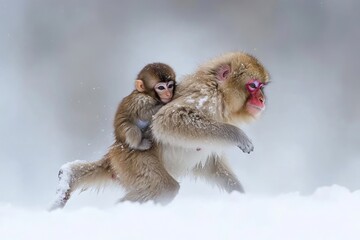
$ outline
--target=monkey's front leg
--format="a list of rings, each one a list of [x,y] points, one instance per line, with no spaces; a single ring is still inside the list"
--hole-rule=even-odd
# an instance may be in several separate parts
[[[198,111],[190,108],[183,107],[175,110],[169,109],[163,113],[156,115],[151,127],[152,127],[153,134],[155,139],[161,142],[182,147],[198,147],[200,146],[207,147],[211,144],[216,145],[234,145],[240,148],[244,153],[250,153],[254,148],[251,141],[243,131],[237,127],[229,124],[209,120],[209,119]]]
[[[224,158],[219,156],[215,154],[211,154],[213,155],[209,156],[204,166],[200,165],[196,166],[193,170],[194,175],[198,177],[203,178],[207,181],[215,183],[219,188],[223,189],[229,193],[236,191],[244,193],[244,190],[242,185],[238,179],[235,175],[226,164]]]
[[[254,147],[251,141],[243,131],[237,127],[229,124],[224,123],[214,122],[215,123],[210,123],[208,128],[211,132],[211,134],[214,139],[219,139],[217,140],[222,141],[234,144],[238,147],[245,153],[249,153],[253,151]]]

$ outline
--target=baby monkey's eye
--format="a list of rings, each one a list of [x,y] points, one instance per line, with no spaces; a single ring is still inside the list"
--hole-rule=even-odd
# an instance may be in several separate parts
[[[162,82],[159,83],[155,85],[155,89],[161,91],[165,90],[167,88],[166,83]]]
[[[167,87],[170,89],[172,89],[174,86],[174,81],[171,81],[167,83]]]

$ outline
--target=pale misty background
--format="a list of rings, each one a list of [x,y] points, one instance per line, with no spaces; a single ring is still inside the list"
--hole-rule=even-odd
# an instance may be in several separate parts
[[[272,82],[267,88],[268,109],[258,122],[243,127],[255,144],[255,151],[248,156],[236,148],[229,150],[229,161],[249,194],[272,195],[296,191],[308,195],[319,187],[337,184],[352,190],[360,189],[360,106],[359,52],[360,32],[358,25],[360,18],[360,2],[331,0],[315,1],[192,1],[188,0],[166,1],[119,1],[89,0],[67,1],[43,0],[1,0],[0,5],[0,107],[1,111],[0,138],[0,202],[9,202],[17,205],[46,206],[54,195],[57,182],[57,171],[63,163],[77,159],[96,160],[104,154],[113,141],[112,122],[118,102],[133,89],[133,82],[137,73],[146,63],[161,61],[173,66],[179,78],[194,71],[198,65],[213,57],[229,51],[246,51],[258,57],[271,74]],[[180,194],[194,199],[219,194],[218,190],[199,182],[184,180]],[[105,190],[104,194],[85,193],[73,199],[70,204],[82,202],[94,206],[105,201],[111,204],[120,196],[118,191]]]

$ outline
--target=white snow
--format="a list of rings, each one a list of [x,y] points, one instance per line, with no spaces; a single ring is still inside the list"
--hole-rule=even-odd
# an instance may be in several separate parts
[[[81,160],[77,160],[75,161],[69,162],[61,166],[61,170],[60,168],[61,173],[59,173],[59,181],[58,186],[54,200],[51,206],[50,205],[50,209],[56,208],[64,203],[62,203],[62,202],[66,195],[67,190],[68,191],[70,187],[71,177],[71,170],[74,165],[80,164],[86,162],[86,161]]]
[[[196,101],[190,96],[189,96],[185,98],[185,102],[188,103],[192,104],[193,103]]]
[[[203,96],[205,97],[200,98],[198,102],[198,105],[195,107],[198,109],[202,108],[203,104],[208,100],[208,96]]]
[[[360,239],[360,191],[351,192],[345,188],[337,186],[319,188],[311,196],[302,196],[297,193],[284,194],[277,196],[261,196],[249,194],[244,195],[238,194],[219,194],[214,197],[205,196],[200,199],[178,196],[170,205],[163,207],[150,203],[142,205],[127,203],[121,204],[104,209],[86,206],[78,209],[65,209],[52,212],[38,209],[24,209],[10,204],[0,203],[0,240],[26,240],[30,239],[43,240],[57,240],[72,239],[76,240],[119,239],[164,239],[168,240],[179,239],[218,239],[255,240],[259,239],[272,240],[305,240]]]

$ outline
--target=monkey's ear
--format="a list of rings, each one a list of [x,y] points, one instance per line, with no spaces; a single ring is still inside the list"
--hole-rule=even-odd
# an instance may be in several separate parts
[[[231,68],[229,64],[224,64],[226,65],[222,65],[217,69],[216,76],[218,81],[223,82],[227,80],[231,73]]]
[[[136,90],[140,92],[144,92],[146,90],[145,87],[145,86],[142,80],[137,79],[135,82],[135,86]]]

